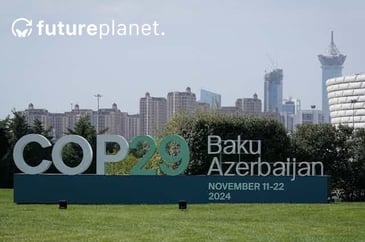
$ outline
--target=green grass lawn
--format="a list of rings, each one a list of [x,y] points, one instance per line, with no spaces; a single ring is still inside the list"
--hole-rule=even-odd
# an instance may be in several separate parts
[[[180,211],[176,205],[69,205],[68,209],[62,210],[58,209],[58,205],[18,205],[13,203],[12,190],[0,189],[0,241],[39,241],[43,240],[54,241],[86,240],[111,241],[365,241],[365,203],[309,204],[220,204],[188,205],[188,210]]]

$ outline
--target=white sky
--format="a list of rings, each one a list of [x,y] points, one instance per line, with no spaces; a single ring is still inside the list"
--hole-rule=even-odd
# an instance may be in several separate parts
[[[0,2],[0,43],[1,47],[0,62],[0,119],[6,118],[13,108],[24,111],[30,102],[37,108],[45,108],[52,112],[62,112],[70,110],[70,103],[78,103],[80,107],[96,109],[96,99],[93,95],[100,92],[103,96],[100,101],[101,107],[110,107],[114,101],[121,110],[131,113],[139,113],[139,100],[148,91],[153,96],[166,96],[168,91],[184,91],[188,85],[199,96],[201,88],[222,94],[223,106],[233,105],[237,98],[250,97],[256,92],[263,101],[264,72],[273,69],[272,58],[274,66],[284,69],[284,97],[300,98],[302,102],[302,109],[307,109],[313,104],[321,107],[321,70],[317,55],[325,51],[330,41],[330,31],[335,30],[335,42],[340,51],[347,56],[343,71],[344,75],[364,72],[365,18],[364,10],[365,1],[351,0],[346,1],[332,0],[319,1],[315,0],[300,1],[284,0],[252,1],[232,0],[228,1],[214,0],[187,0],[173,1],[169,0],[77,1],[20,1],[6,0]],[[121,23],[150,23],[155,20],[159,22],[161,30],[167,34],[163,37],[111,37],[101,40],[94,37],[39,37],[32,35],[26,39],[15,38],[11,33],[11,23],[20,16],[35,20],[42,19],[49,23],[107,23],[114,19]]]

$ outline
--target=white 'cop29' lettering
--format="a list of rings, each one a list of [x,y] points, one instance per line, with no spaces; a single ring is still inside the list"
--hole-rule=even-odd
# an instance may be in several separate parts
[[[52,159],[55,166],[62,174],[73,175],[80,174],[86,171],[89,167],[91,165],[93,154],[92,148],[86,139],[77,135],[66,135],[59,139],[55,144],[52,150]],[[116,162],[124,159],[128,153],[129,147],[128,143],[123,136],[116,135],[97,135],[97,174],[101,175],[105,173],[104,168],[104,164],[107,162]],[[27,164],[23,155],[25,146],[33,142],[38,143],[43,148],[51,147],[52,145],[50,141],[42,135],[36,134],[30,134],[22,137],[15,145],[13,155],[14,161],[17,167],[23,172],[27,174],[39,174],[48,170],[52,163],[52,161],[46,160],[42,160],[39,165],[34,167]],[[70,167],[65,164],[62,158],[62,149],[69,143],[74,143],[80,146],[83,153],[83,157],[79,165],[75,167]],[[120,149],[116,154],[110,155],[106,154],[106,144],[109,142],[117,143],[120,147]]]
[[[158,166],[164,174],[173,176],[181,174],[186,170],[189,162],[189,148],[185,140],[180,135],[168,135],[162,139],[158,148],[153,138],[147,135],[143,136],[136,136],[129,145],[128,141],[123,136],[117,135],[97,135],[96,152],[97,152],[96,161],[96,175],[105,175],[105,163],[112,162],[118,162],[124,160],[128,154],[130,146],[133,150],[141,143],[147,143],[148,148],[148,152],[142,156],[132,169],[132,175],[157,175],[157,170],[145,167],[157,149],[161,157],[161,161]],[[59,139],[54,145],[52,151],[52,159],[55,166],[61,173],[68,175],[76,175],[85,172],[91,165],[93,157],[93,152],[91,146],[85,138],[77,135],[66,135]],[[37,143],[43,148],[52,147],[51,142],[43,136],[38,134],[30,134],[22,137],[15,145],[13,155],[14,161],[19,170],[27,174],[39,174],[48,170],[52,163],[52,161],[46,160],[42,160],[39,165],[35,166],[28,165],[24,158],[24,149],[30,143]],[[62,157],[62,152],[65,146],[70,143],[74,143],[80,146],[83,154],[82,159],[77,167],[70,167],[65,164]],[[120,148],[118,152],[114,154],[107,154],[106,146],[108,142],[118,144]],[[170,143],[178,144],[178,153],[172,154],[168,152]]]

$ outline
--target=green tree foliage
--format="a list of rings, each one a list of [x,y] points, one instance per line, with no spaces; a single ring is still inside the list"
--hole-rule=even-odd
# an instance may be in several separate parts
[[[4,130],[4,134],[3,138],[6,137],[7,139],[7,149],[2,158],[1,163],[1,172],[0,183],[1,187],[13,187],[13,173],[19,172],[14,163],[12,154],[15,145],[18,140],[23,136],[29,133],[30,129],[25,118],[21,113],[13,112],[13,118],[8,118],[4,120],[2,125]]]
[[[114,162],[106,163],[106,167],[105,172],[109,175],[131,175],[132,169],[140,160],[151,148],[147,143],[141,142],[143,143],[139,143],[136,149],[130,149],[128,154],[126,158],[118,162]],[[156,170],[157,174],[161,175],[161,173],[158,165],[161,160],[161,158],[157,151],[155,154],[150,158],[148,162],[142,169],[149,169]],[[111,153],[107,148],[107,152],[110,154],[114,154],[119,151],[119,148],[112,151]]]
[[[365,201],[365,129],[357,129],[355,133],[353,138],[349,142],[352,148],[351,151],[351,158],[349,159],[349,163],[346,167],[346,180],[344,180],[345,200],[358,200]]]
[[[336,128],[328,123],[323,125],[305,125],[299,126],[293,137],[292,143],[294,146],[294,156],[301,161],[319,161],[323,162],[325,169],[325,174],[333,175],[331,164],[338,159],[337,147],[336,132]]]
[[[365,132],[362,128],[354,132],[352,128],[347,126],[340,126],[336,127],[329,124],[322,124],[320,125],[303,125],[298,128],[292,139],[293,151],[298,159],[304,161],[321,161],[324,165],[324,173],[331,176],[331,186],[332,190],[341,191],[344,200],[364,200],[364,195],[365,151]]]
[[[24,153],[24,157],[27,162],[30,166],[35,166],[39,165],[42,160],[52,160],[51,156],[52,148],[52,147],[43,148],[37,143],[29,143],[25,149]],[[28,133],[37,134],[39,134],[45,137],[50,141],[51,141],[53,137],[49,135],[49,130],[45,130],[41,121],[37,119],[36,119],[31,127],[29,127]],[[55,170],[57,170],[53,167],[46,172],[50,172]]]
[[[0,159],[0,187],[13,187],[13,174],[20,171],[16,167],[13,158],[13,153],[14,147],[17,141],[23,136],[31,133],[40,134],[51,140],[52,138],[49,134],[48,130],[44,129],[41,122],[35,119],[33,127],[29,127],[25,116],[17,112],[13,112],[13,118],[8,118],[0,122],[0,140],[2,149]],[[25,147],[24,154],[24,158],[30,166],[35,166],[39,164],[43,159],[51,160],[51,147],[44,149],[38,144],[34,143],[31,143]]]
[[[13,112],[14,117],[10,120],[9,125],[10,139],[10,143],[13,145],[22,137],[25,135],[30,133],[30,131],[31,131],[26,119],[25,116],[20,113],[16,112]]]
[[[30,133],[36,134],[40,134],[45,137],[49,140],[51,140],[53,138],[50,134],[50,129],[44,129],[42,122],[40,120],[36,119],[34,122],[32,127],[30,127]]]
[[[10,146],[9,139],[10,135],[8,131],[9,131],[8,127],[9,123],[9,118],[4,119],[6,120],[1,120],[0,123],[0,161],[2,161],[2,159],[6,154],[7,153]]]
[[[0,123],[0,187],[11,187],[11,183],[12,183],[10,171],[9,154],[11,145],[10,143],[10,139],[9,126],[10,120],[11,119],[7,118],[5,120],[1,120]]]
[[[106,163],[105,172],[106,174],[111,175],[130,175],[131,171],[133,167],[136,163],[138,159],[133,155],[129,154],[123,161],[116,162],[112,162]]]
[[[85,173],[91,173],[96,174],[96,161],[95,157],[96,151],[96,139],[97,133],[95,128],[90,122],[89,118],[87,117],[81,117],[78,121],[73,129],[68,129],[68,132],[65,134],[77,135],[81,136],[87,140],[91,146],[93,151],[93,158],[92,162],[90,166]],[[71,167],[75,167],[79,164],[82,159],[83,155],[81,147],[79,145],[72,143],[66,145],[63,151],[63,160],[66,165]]]
[[[175,133],[180,135],[185,138],[189,145],[191,154],[189,167],[185,173],[193,175],[202,174],[207,174],[213,155],[208,155],[208,148],[207,139],[209,135],[215,135],[220,136],[223,140],[230,139],[236,139],[240,135],[242,140],[261,140],[261,156],[262,160],[271,161],[278,161],[285,160],[290,150],[290,141],[282,124],[270,119],[263,119],[251,117],[246,117],[222,115],[214,112],[208,113],[197,113],[193,116],[184,115],[184,114],[174,117],[167,125],[165,129],[164,135]],[[246,155],[243,157],[235,157],[234,160],[257,161],[257,155]],[[232,160],[232,157],[222,157],[222,160]]]
[[[131,175],[132,168],[134,167],[141,157],[136,157],[136,155],[131,153],[127,155],[127,156],[124,160],[117,162],[112,162],[106,163],[105,173],[108,175]],[[160,160],[160,156],[157,154],[155,154],[146,165],[143,169],[150,169],[155,170],[157,171],[157,175],[162,175],[158,166],[158,164]]]

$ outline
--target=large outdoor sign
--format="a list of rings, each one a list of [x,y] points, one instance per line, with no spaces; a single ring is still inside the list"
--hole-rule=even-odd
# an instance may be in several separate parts
[[[43,160],[36,166],[30,166],[24,158],[24,148],[31,143],[37,143],[44,148],[52,146],[48,139],[38,134],[30,134],[21,138],[15,146],[13,156],[15,164],[24,174],[16,174],[14,181],[14,202],[19,203],[54,203],[60,200],[67,200],[72,203],[91,203],[95,204],[114,203],[175,203],[181,199],[193,203],[221,202],[219,203],[258,202],[328,202],[328,177],[323,175],[323,164],[319,162],[297,162],[295,158],[287,158],[285,162],[281,161],[271,162],[261,160],[261,140],[246,140],[239,136],[232,139],[223,140],[220,136],[213,135],[207,136],[208,157],[212,157],[207,175],[197,176],[189,176],[183,175],[189,164],[190,155],[188,143],[180,135],[169,135],[163,138],[158,145],[151,136],[137,136],[129,143],[120,135],[98,135],[96,151],[96,174],[83,174],[91,165],[93,158],[93,152],[91,146],[86,139],[76,135],[67,135],[59,139],[52,148],[52,160]],[[131,149],[138,149],[142,145],[148,146],[147,150],[134,166],[130,175],[116,176],[105,175],[105,164],[109,162],[116,162],[123,161]],[[67,166],[62,157],[64,147],[71,142],[80,146],[83,156],[79,164],[74,167]],[[151,159],[157,151],[162,160],[158,163],[158,169],[147,168]],[[110,142],[116,144],[120,147],[116,153],[107,154],[107,146]],[[41,174],[48,170],[52,162],[61,174]],[[255,157],[254,161],[244,160],[248,157]],[[158,170],[164,174],[158,176]]]
[[[128,154],[129,148],[134,149],[140,144],[146,142],[149,148],[147,152],[132,169],[132,175],[157,175],[157,170],[145,169],[145,167],[156,151],[156,144],[154,139],[150,136],[138,136],[133,139],[130,145],[123,136],[116,135],[98,135],[97,140],[96,175],[105,175],[105,163],[110,162],[118,162],[124,160]],[[73,175],[80,174],[86,171],[92,163],[93,153],[91,146],[85,138],[75,135],[66,135],[59,139],[52,148],[52,159],[55,166],[61,173],[68,175]],[[165,175],[178,175],[183,173],[187,167],[189,162],[189,149],[185,140],[181,137],[177,135],[170,135],[161,140],[158,150],[164,163],[160,163],[160,168]],[[52,146],[49,140],[43,136],[38,134],[30,134],[21,138],[15,145],[13,156],[15,163],[20,170],[27,174],[39,174],[48,170],[52,163],[52,161],[46,160],[42,160],[40,164],[34,167],[27,164],[23,156],[25,146],[32,142],[36,142],[44,148]],[[82,150],[83,157],[79,165],[75,167],[70,167],[65,164],[62,157],[63,148],[70,143],[74,143],[80,146]],[[119,145],[120,149],[116,154],[106,154],[106,148],[107,143],[114,143]],[[170,155],[168,151],[170,143],[173,143],[179,147],[179,151],[174,155]],[[180,164],[173,169],[168,165],[178,163]]]

